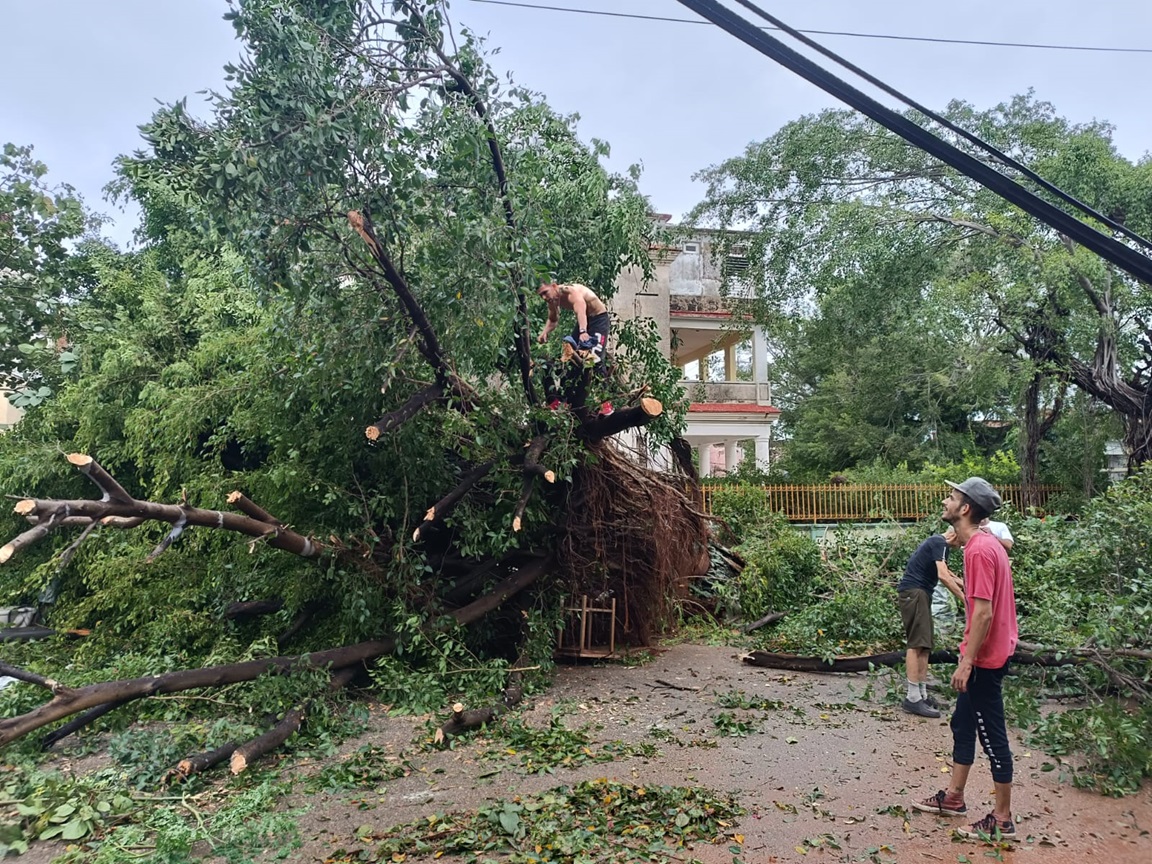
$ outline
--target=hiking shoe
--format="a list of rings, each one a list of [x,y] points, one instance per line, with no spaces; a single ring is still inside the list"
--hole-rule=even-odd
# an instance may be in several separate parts
[[[941,712],[937,709],[931,706],[924,700],[919,700],[915,702],[905,699],[902,703],[902,709],[907,713],[934,719],[941,717]]]
[[[930,707],[939,711],[941,707],[940,703],[932,696],[930,695],[925,697],[921,700]]]
[[[933,795],[920,801],[912,801],[912,807],[917,810],[943,816],[964,816],[968,812],[962,798],[958,799],[951,798],[945,790],[940,790]]]
[[[1014,820],[1001,821],[997,819],[994,813],[990,813],[982,819],[964,828],[956,829],[958,835],[965,838],[996,842],[1005,840],[1014,841],[1018,838]]]

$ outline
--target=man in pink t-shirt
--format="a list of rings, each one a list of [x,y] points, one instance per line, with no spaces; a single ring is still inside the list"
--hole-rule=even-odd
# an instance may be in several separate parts
[[[950,681],[959,694],[950,724],[953,735],[953,768],[949,788],[912,805],[916,809],[941,815],[964,816],[967,812],[963,794],[974,759],[977,738],[989,759],[995,788],[995,806],[990,814],[957,833],[970,838],[1016,840],[1016,831],[1011,809],[1013,762],[1007,735],[1001,684],[1019,637],[1011,569],[1005,548],[995,537],[979,529],[980,522],[1001,506],[1001,497],[984,478],[972,477],[960,484],[948,483],[952,490],[943,503],[942,520],[951,524],[964,547],[964,588],[967,619],[958,666]]]

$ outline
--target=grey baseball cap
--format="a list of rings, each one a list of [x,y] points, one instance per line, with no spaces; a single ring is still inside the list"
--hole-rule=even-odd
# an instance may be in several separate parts
[[[947,485],[965,495],[982,509],[990,513],[1000,508],[1003,502],[999,493],[984,478],[973,476],[958,484],[946,481]]]

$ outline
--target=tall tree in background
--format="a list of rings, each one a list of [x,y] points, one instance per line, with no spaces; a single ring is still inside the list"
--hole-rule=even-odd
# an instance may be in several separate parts
[[[631,463],[610,437],[640,427],[656,442],[674,439],[681,414],[678,374],[659,353],[656,332],[641,321],[619,328],[616,367],[606,379],[568,363],[569,407],[551,412],[543,389],[559,367],[557,347],[534,344],[545,310],[533,291],[544,277],[583,280],[607,297],[622,266],[648,267],[648,207],[631,178],[608,174],[598,163],[606,148],[579,142],[572,118],[557,115],[533,93],[499,82],[470,34],[453,35],[439,3],[293,0],[237,0],[229,14],[246,49],[208,121],[193,117],[182,102],[162,109],[144,129],[149,148],[122,162],[123,186],[144,208],[145,253],[102,263],[100,289],[85,310],[93,322],[82,377],[5,446],[24,447],[9,488],[50,486],[36,457],[61,438],[83,451],[68,460],[102,490],[102,501],[81,501],[74,479],[53,475],[66,500],[28,496],[16,510],[35,524],[0,550],[1,563],[62,527],[84,532],[61,555],[90,567],[61,585],[60,624],[114,619],[124,638],[141,628],[183,644],[177,651],[201,656],[220,644],[210,634],[230,601],[263,600],[288,625],[277,644],[306,650],[340,687],[366,662],[450,632],[485,662],[548,661],[566,596],[616,596],[625,639],[643,644],[670,621],[671,601],[705,555],[706,526],[679,483]],[[300,664],[283,657],[85,689],[0,723],[0,744],[77,711],[94,711],[167,688],[232,682]],[[124,577],[148,549],[151,589],[126,589]],[[135,601],[150,597],[148,614],[109,616],[107,603]],[[589,409],[604,395],[617,404],[608,417]],[[242,534],[249,544],[222,544],[216,529]],[[134,527],[143,521],[139,541],[108,527]],[[41,574],[60,562],[28,557]],[[300,722],[295,710],[279,726]]]
[[[98,225],[97,220],[86,212],[74,190],[68,186],[50,186],[46,180],[47,167],[32,156],[32,148],[6,143],[0,156],[0,398],[10,394],[18,407],[37,405],[51,394],[52,385],[62,369],[68,372],[74,364],[74,355],[55,344],[66,337],[68,304],[80,298],[87,284],[78,257],[71,254],[70,248]],[[57,369],[49,360],[59,358]]]
[[[796,309],[796,297],[822,299],[851,282],[880,300],[895,295],[910,273],[901,263],[908,242],[920,245],[932,264],[917,277],[919,306],[931,317],[946,304],[965,321],[964,330],[951,332],[953,354],[999,352],[999,360],[965,364],[975,377],[992,375],[1001,388],[1010,383],[996,368],[1015,366],[1010,385],[1033,418],[1030,434],[1044,434],[1044,418],[1056,413],[1063,381],[1071,382],[1120,415],[1134,465],[1152,458],[1152,430],[1149,426],[1152,291],[1122,275],[972,181],[859,115],[841,110],[801,118],[739,156],[700,173],[709,190],[694,216],[710,225],[753,230],[751,255],[763,288],[764,316],[793,322],[799,342],[814,336],[808,308]],[[1115,152],[1106,123],[1075,125],[1058,116],[1052,106],[1026,94],[986,112],[953,102],[945,114],[1076,196],[1147,236],[1152,228],[1152,162],[1130,163]],[[877,256],[892,267],[886,275],[873,264],[870,272],[888,282],[859,278]],[[1004,363],[1004,343],[1011,340],[1012,363]],[[1033,440],[1022,455],[1032,459],[1037,449]],[[991,411],[996,398],[976,410]]]

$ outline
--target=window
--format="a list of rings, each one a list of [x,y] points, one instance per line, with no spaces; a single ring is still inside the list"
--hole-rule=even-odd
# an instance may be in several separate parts
[[[697,242],[683,242],[681,246],[682,251],[686,253],[700,253],[700,244]]]
[[[722,265],[722,274],[723,278],[738,277],[746,273],[750,266],[747,247],[743,245],[733,245],[728,251]]]

